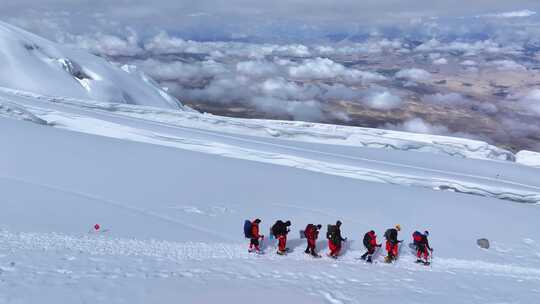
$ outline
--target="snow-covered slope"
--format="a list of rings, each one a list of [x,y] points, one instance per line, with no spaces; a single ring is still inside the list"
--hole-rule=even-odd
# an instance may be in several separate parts
[[[109,102],[144,105],[175,109],[181,108],[181,104],[177,100],[160,89],[148,77],[131,67],[117,68],[103,59],[80,50],[76,50],[64,47],[0,21],[0,86],[57,96],[66,96],[84,99],[95,99]]]
[[[332,127],[327,125],[295,123],[305,132],[285,140],[280,137],[269,136],[267,132],[269,125],[286,132],[288,123],[282,122],[238,120],[192,113],[172,112],[144,107],[139,107],[43,96],[8,90],[0,88],[0,97],[10,100],[28,113],[46,122],[48,126],[97,135],[165,146],[229,157],[292,167],[373,182],[404,185],[440,190],[447,190],[530,203],[540,202],[540,186],[534,177],[537,173],[536,169],[519,166],[507,161],[491,161],[470,167],[471,159],[456,157],[456,153],[444,153],[453,149],[462,152],[461,156],[474,153],[468,145],[459,145],[459,139],[441,138],[441,144],[425,144],[417,149],[408,149],[413,143],[406,140],[406,133],[395,148],[382,150],[362,147],[364,141],[354,142],[334,140],[328,134],[316,130]],[[385,142],[384,137],[375,137],[377,130],[366,130],[365,134],[357,132],[355,138],[376,142]],[[180,123],[170,122],[171,115],[179,118]],[[216,126],[210,122],[218,119],[220,123]],[[288,134],[299,132],[292,127]],[[431,150],[438,153],[424,153]],[[351,128],[354,134],[357,128]],[[342,145],[331,145],[336,142]],[[228,133],[221,132],[228,129]]]
[[[2,211],[0,215],[0,302],[35,303],[206,303],[210,302],[239,303],[251,302],[272,303],[279,301],[300,303],[390,303],[464,303],[535,303],[540,291],[540,242],[536,231],[539,206],[450,192],[370,182],[282,165],[228,157],[186,149],[85,134],[18,120],[0,118],[2,147],[0,161],[0,187],[2,194]],[[363,252],[361,242],[364,231],[375,229],[379,235],[397,223],[405,227],[399,238],[408,241],[413,230],[430,229],[435,256],[429,269],[415,264],[413,255],[403,247],[397,264],[385,265],[379,253],[375,265],[366,265],[357,259]],[[304,255],[304,242],[297,233],[308,223],[333,224],[338,218],[344,222],[343,231],[349,239],[341,258],[336,261],[326,258],[314,260]],[[275,219],[289,219],[294,222],[288,243],[293,252],[284,257],[273,254],[275,242],[265,242],[266,256],[252,256],[247,253],[247,244],[242,235],[243,219],[261,217],[264,234]],[[439,166],[425,153],[377,150],[380,157],[405,163],[407,159],[425,160],[424,166]],[[462,159],[453,165],[453,171],[463,172],[474,167],[481,171],[498,162]],[[331,146],[339,154],[351,153],[345,146],[309,145],[309,149],[326,153]],[[489,238],[493,246],[488,250],[479,249],[474,242],[481,237]],[[102,126],[111,133],[126,134],[119,124]],[[94,223],[100,223],[107,233],[88,233]],[[527,168],[504,162],[508,175],[518,174],[511,167]],[[318,245],[323,253],[327,251],[323,231]],[[260,151],[272,148],[264,143],[251,143]],[[147,127],[143,121],[130,121],[140,129]],[[456,158],[435,155],[444,163]],[[303,158],[313,158],[312,152],[302,150]],[[334,158],[334,162],[347,162],[345,158]],[[214,142],[206,137],[205,142],[211,146]],[[228,138],[230,146],[238,142]]]

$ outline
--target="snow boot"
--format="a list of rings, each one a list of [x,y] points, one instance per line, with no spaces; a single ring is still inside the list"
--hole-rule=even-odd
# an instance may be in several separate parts
[[[328,257],[334,259],[336,259],[337,261],[338,256],[336,255],[327,254]]]
[[[372,263],[372,257],[370,256],[368,256],[366,262],[368,263]]]

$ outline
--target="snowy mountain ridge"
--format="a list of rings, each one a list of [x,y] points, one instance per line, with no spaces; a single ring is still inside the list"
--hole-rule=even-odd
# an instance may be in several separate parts
[[[17,97],[36,98],[41,100],[84,108],[103,111],[109,111],[119,115],[138,118],[179,126],[197,128],[235,134],[243,134],[260,137],[288,139],[312,142],[394,150],[426,152],[468,158],[515,161],[516,157],[512,152],[499,148],[481,141],[461,138],[368,128],[332,125],[318,123],[236,118],[217,116],[206,113],[201,114],[192,110],[180,111],[132,105],[111,103],[91,100],[84,100],[66,97],[56,97],[0,87],[0,92],[8,99],[12,96]]]
[[[163,91],[145,75],[132,67],[117,68],[103,59],[82,51],[62,46],[0,21],[0,62],[2,66],[0,73],[0,86],[58,96],[69,96],[82,99],[95,99],[110,102],[131,104],[148,105],[173,109],[182,109],[181,103],[173,97]]]

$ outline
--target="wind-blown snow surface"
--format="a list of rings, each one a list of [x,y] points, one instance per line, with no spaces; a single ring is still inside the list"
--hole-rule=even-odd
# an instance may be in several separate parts
[[[206,303],[213,301],[241,303],[255,300],[261,303],[292,301],[296,303],[387,303],[399,299],[399,303],[533,303],[540,294],[540,245],[536,230],[540,209],[535,205],[427,189],[369,182],[281,165],[219,156],[184,149],[84,134],[18,120],[0,118],[2,145],[0,161],[0,187],[2,194],[2,211],[0,215],[0,303],[150,303]],[[399,262],[391,266],[381,263],[366,265],[355,259],[362,254],[361,237],[366,230],[375,229],[379,234],[398,222],[405,228],[399,239],[409,240],[414,229],[430,229],[435,255],[431,268],[413,264],[414,257],[403,248]],[[273,255],[273,244],[266,243],[267,254],[262,256],[248,255],[242,233],[242,220],[261,216],[263,233],[276,218],[291,219],[294,224],[288,245],[294,251],[285,257]],[[304,244],[297,232],[310,222],[325,224],[342,219],[344,234],[350,238],[342,257],[337,261],[325,258],[314,260],[303,255]],[[510,163],[453,158],[435,155],[445,162],[456,160],[453,170],[464,172],[472,168],[485,172],[493,165],[509,176],[519,179],[512,166],[528,168]],[[427,153],[374,150],[393,161],[415,159],[435,168],[440,165]],[[476,248],[475,239],[486,236],[493,244],[490,250]],[[334,149],[348,154],[348,147],[311,144],[310,149]],[[87,233],[95,222],[109,231],[101,234]],[[318,245],[326,251],[323,239]],[[144,126],[145,122],[130,121]],[[259,149],[269,148],[261,143]]]
[[[83,99],[94,99],[118,103],[136,104],[175,109],[182,108],[180,102],[163,91],[145,75],[131,67],[127,66],[122,69],[115,67],[103,59],[79,50],[71,49],[57,44],[0,21],[0,86],[58,96],[68,96]]]
[[[540,245],[536,233],[540,187],[539,170],[506,161],[470,159],[443,154],[391,149],[376,149],[347,145],[335,145],[338,141],[311,130],[309,125],[299,127],[308,135],[297,135],[294,125],[287,139],[270,136],[251,136],[249,130],[263,130],[274,123],[257,120],[243,127],[244,121],[189,113],[176,117],[166,110],[45,96],[3,89],[0,94],[5,115],[1,115],[0,186],[3,201],[0,219],[0,303],[86,303],[163,303],[248,302],[256,295],[258,302],[292,301],[296,303],[383,303],[463,303],[534,302],[540,294]],[[382,255],[377,256],[378,264],[366,265],[357,260],[362,253],[361,237],[366,230],[375,229],[379,234],[398,222],[405,228],[400,238],[408,241],[413,230],[430,229],[435,255],[432,266],[427,268],[413,263],[414,257],[403,248],[399,262],[391,266],[381,263]],[[337,262],[326,258],[314,260],[303,255],[304,244],[297,232],[308,223],[331,223],[338,219],[344,222],[344,234],[349,237],[343,256]],[[273,243],[265,243],[266,256],[249,255],[241,232],[243,219],[255,217],[263,218],[263,234],[275,219],[292,219],[294,227],[288,244],[294,251],[285,257],[275,256]],[[479,249],[474,243],[479,237],[488,237],[493,244],[490,250]],[[94,223],[100,223],[108,233],[87,233]],[[487,196],[483,197],[447,191],[435,191],[431,188],[446,189]],[[211,122],[216,122],[230,133],[218,132]],[[325,241],[321,239],[318,246],[325,252]],[[195,127],[182,126],[193,120]],[[246,129],[247,136],[234,131]],[[532,203],[520,204],[510,200]]]

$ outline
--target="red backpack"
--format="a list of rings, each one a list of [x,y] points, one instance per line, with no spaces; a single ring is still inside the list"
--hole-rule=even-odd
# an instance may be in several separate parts
[[[313,234],[314,226],[313,224],[308,224],[305,229],[304,232],[304,236],[309,239],[312,238]]]
[[[413,237],[413,241],[414,245],[417,245],[421,243],[423,236],[419,231],[415,231],[412,236]]]

